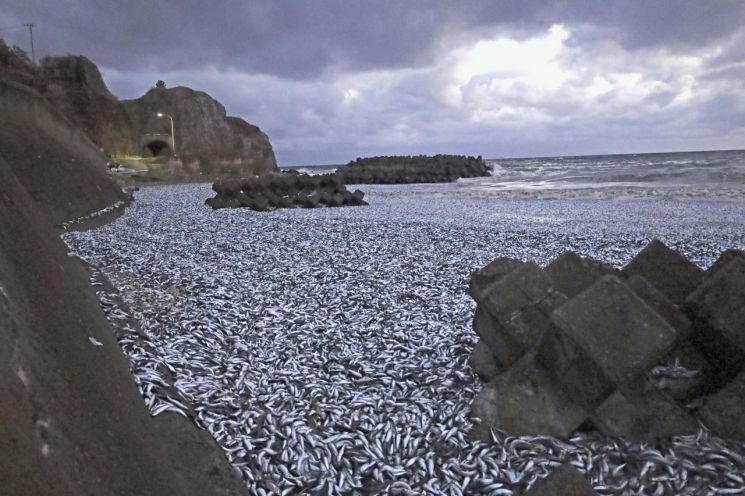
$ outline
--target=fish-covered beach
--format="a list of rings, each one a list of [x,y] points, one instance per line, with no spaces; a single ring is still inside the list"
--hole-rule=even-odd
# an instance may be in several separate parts
[[[496,433],[492,443],[470,442],[470,404],[482,385],[467,362],[478,337],[471,328],[475,305],[468,294],[469,274],[501,255],[544,265],[568,249],[620,268],[652,239],[660,239],[702,267],[710,265],[724,248],[745,248],[745,163],[742,152],[726,152],[724,158],[690,156],[625,158],[628,169],[585,166],[581,179],[569,174],[576,162],[559,168],[560,159],[493,161],[493,176],[443,184],[364,186],[369,206],[331,209],[294,209],[260,213],[241,208],[214,211],[203,204],[211,193],[209,183],[143,187],[123,216],[105,227],[63,235],[72,252],[98,267],[92,278],[103,308],[112,324],[151,414],[183,414],[211,433],[253,494],[519,494],[560,465],[568,462],[587,476],[598,494],[738,494],[745,490],[745,451],[741,444],[721,439],[706,431],[657,443],[633,443],[584,432],[562,441],[546,437],[515,438]],[[610,168],[625,177],[601,177]]]

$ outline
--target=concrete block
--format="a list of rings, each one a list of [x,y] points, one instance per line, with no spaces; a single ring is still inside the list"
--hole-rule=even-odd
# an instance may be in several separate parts
[[[294,199],[289,196],[279,196],[279,194],[276,198],[275,202],[275,206],[279,208],[291,208],[294,204],[293,200]]]
[[[253,210],[258,211],[266,211],[269,207],[269,200],[264,196],[260,194],[254,194],[249,196],[249,205]]]
[[[352,205],[359,206],[367,205],[367,201],[364,201],[364,197],[365,193],[358,189],[352,193]]]
[[[314,208],[319,207],[319,203],[321,198],[320,194],[316,192],[308,195],[299,196],[299,201],[303,208]]]
[[[717,260],[707,269],[706,274],[707,278],[714,275],[720,268],[726,265],[735,258],[739,258],[745,260],[745,251],[736,249],[727,249],[721,253]]]
[[[524,349],[520,344],[513,340],[498,322],[482,307],[477,307],[474,317],[473,324],[473,329],[481,338],[480,342],[485,345],[496,359],[501,368],[507,368],[519,360],[524,354]]]
[[[557,468],[546,477],[542,479],[538,479],[535,483],[528,491],[524,493],[524,496],[598,496],[588,479],[571,465],[566,464]]]
[[[482,303],[492,315],[498,318],[508,317],[516,310],[532,304],[545,298],[549,292],[554,291],[550,277],[535,264],[531,262],[521,265],[507,274],[489,287],[487,292],[483,296]]]
[[[516,436],[525,435],[545,435],[565,438],[588,417],[589,412],[575,405],[565,397],[546,371],[536,362],[532,354],[526,354],[518,363],[486,385],[472,402],[472,415],[482,420],[471,433],[471,439],[491,442],[491,428],[497,429]]]
[[[619,271],[608,265],[588,257],[582,257],[571,251],[565,252],[548,265],[545,270],[551,279],[554,287],[563,294],[570,298],[575,296],[605,275],[617,275]]]
[[[707,392],[716,389],[709,385],[707,378],[712,372],[712,368],[709,363],[696,349],[691,342],[682,338],[664,359],[648,372],[648,376],[656,388],[678,401],[686,401],[701,396]]]
[[[685,308],[693,322],[694,332],[691,339],[695,346],[716,369],[712,379],[721,387],[741,370],[745,361],[745,259],[735,257],[728,263],[717,270],[700,285],[686,300]]]
[[[658,240],[653,240],[623,269],[623,273],[628,277],[639,275],[646,279],[672,302],[678,305],[682,305],[688,295],[694,291],[703,278],[703,271],[678,252],[669,248]]]
[[[671,326],[640,299],[615,276],[605,276],[589,288],[554,311],[551,317],[551,324],[536,352],[538,360],[559,381],[571,400],[587,408],[593,409],[608,397],[616,388],[632,380],[656,363],[672,349],[678,334]]]
[[[471,273],[469,288],[469,293],[474,300],[478,303],[480,301],[481,295],[487,288],[491,284],[497,281],[525,263],[508,257],[498,257],[485,266]]]
[[[487,382],[491,381],[503,370],[496,358],[486,344],[479,340],[469,358],[469,364],[473,370],[479,377],[482,381]]]
[[[632,442],[650,441],[680,435],[694,434],[700,429],[698,421],[671,398],[660,391],[645,377],[642,376],[622,386],[597,408],[591,419],[596,428],[605,435],[619,437]]]
[[[697,327],[703,322],[719,332],[733,344],[745,352],[745,259],[736,257],[705,280],[695,292],[690,295],[686,302],[686,308],[696,321]]]
[[[527,351],[535,347],[539,342],[548,326],[551,312],[566,301],[566,297],[553,289],[549,277],[534,263],[523,263],[487,288],[483,293],[474,323],[474,329],[490,348],[503,367],[508,368]]]
[[[714,432],[724,437],[734,439],[745,444],[745,372],[741,372],[727,385],[717,393],[709,398],[702,408],[698,411],[698,415],[706,426]]]
[[[335,193],[331,195],[328,205],[332,207],[338,207],[343,205],[344,203],[344,195],[343,195],[339,193]]]
[[[690,336],[692,332],[691,322],[682,311],[679,306],[673,303],[662,293],[643,277],[639,275],[634,275],[625,281],[626,285],[641,299],[656,312],[668,322],[671,326],[677,330],[681,338]]]

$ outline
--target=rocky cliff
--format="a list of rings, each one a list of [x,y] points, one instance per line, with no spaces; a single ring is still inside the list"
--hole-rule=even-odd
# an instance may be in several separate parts
[[[34,67],[19,48],[6,46],[0,39],[0,78],[9,79],[38,91],[63,115],[71,121],[108,155],[138,157],[155,157],[168,166],[170,176],[234,175],[243,176],[277,169],[276,159],[267,135],[257,127],[237,117],[228,116],[223,105],[206,93],[183,87],[154,87],[140,98],[121,101],[109,91],[96,65],[84,56],[50,57],[43,59],[39,67]],[[158,117],[158,113],[173,116],[176,154],[174,154],[170,120],[166,117]]]
[[[84,56],[67,56],[45,58],[37,72],[34,85],[56,108],[69,118],[82,130],[87,133],[96,144],[110,154],[137,154],[140,141],[132,121],[121,103],[108,89],[96,65]]]
[[[232,172],[238,175],[247,175],[254,172],[276,169],[276,159],[267,135],[258,128],[237,117],[228,117],[224,106],[206,93],[185,87],[154,87],[140,98],[120,101],[109,92],[95,64],[81,56],[44,58],[35,85],[56,107],[69,117],[110,155],[173,157],[169,115],[173,118],[176,154],[181,158],[181,164],[199,162],[192,172],[213,173],[218,167],[221,173]]]

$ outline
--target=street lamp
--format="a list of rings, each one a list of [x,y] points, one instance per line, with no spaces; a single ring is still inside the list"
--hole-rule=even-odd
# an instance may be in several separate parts
[[[169,118],[170,119],[171,127],[171,133],[172,147],[174,156],[176,156],[175,138],[174,131],[174,122],[172,116],[159,112],[156,115],[160,118],[164,117],[164,116]]]

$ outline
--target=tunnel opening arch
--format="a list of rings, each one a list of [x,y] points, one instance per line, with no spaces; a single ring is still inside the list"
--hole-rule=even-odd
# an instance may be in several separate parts
[[[147,143],[143,146],[143,155],[148,156],[156,157],[163,156],[169,156],[173,154],[170,143],[160,140],[154,140]]]
[[[159,134],[146,134],[142,136],[140,142],[142,155],[146,157],[155,157],[172,156],[174,155],[173,150],[172,137],[168,134]]]

